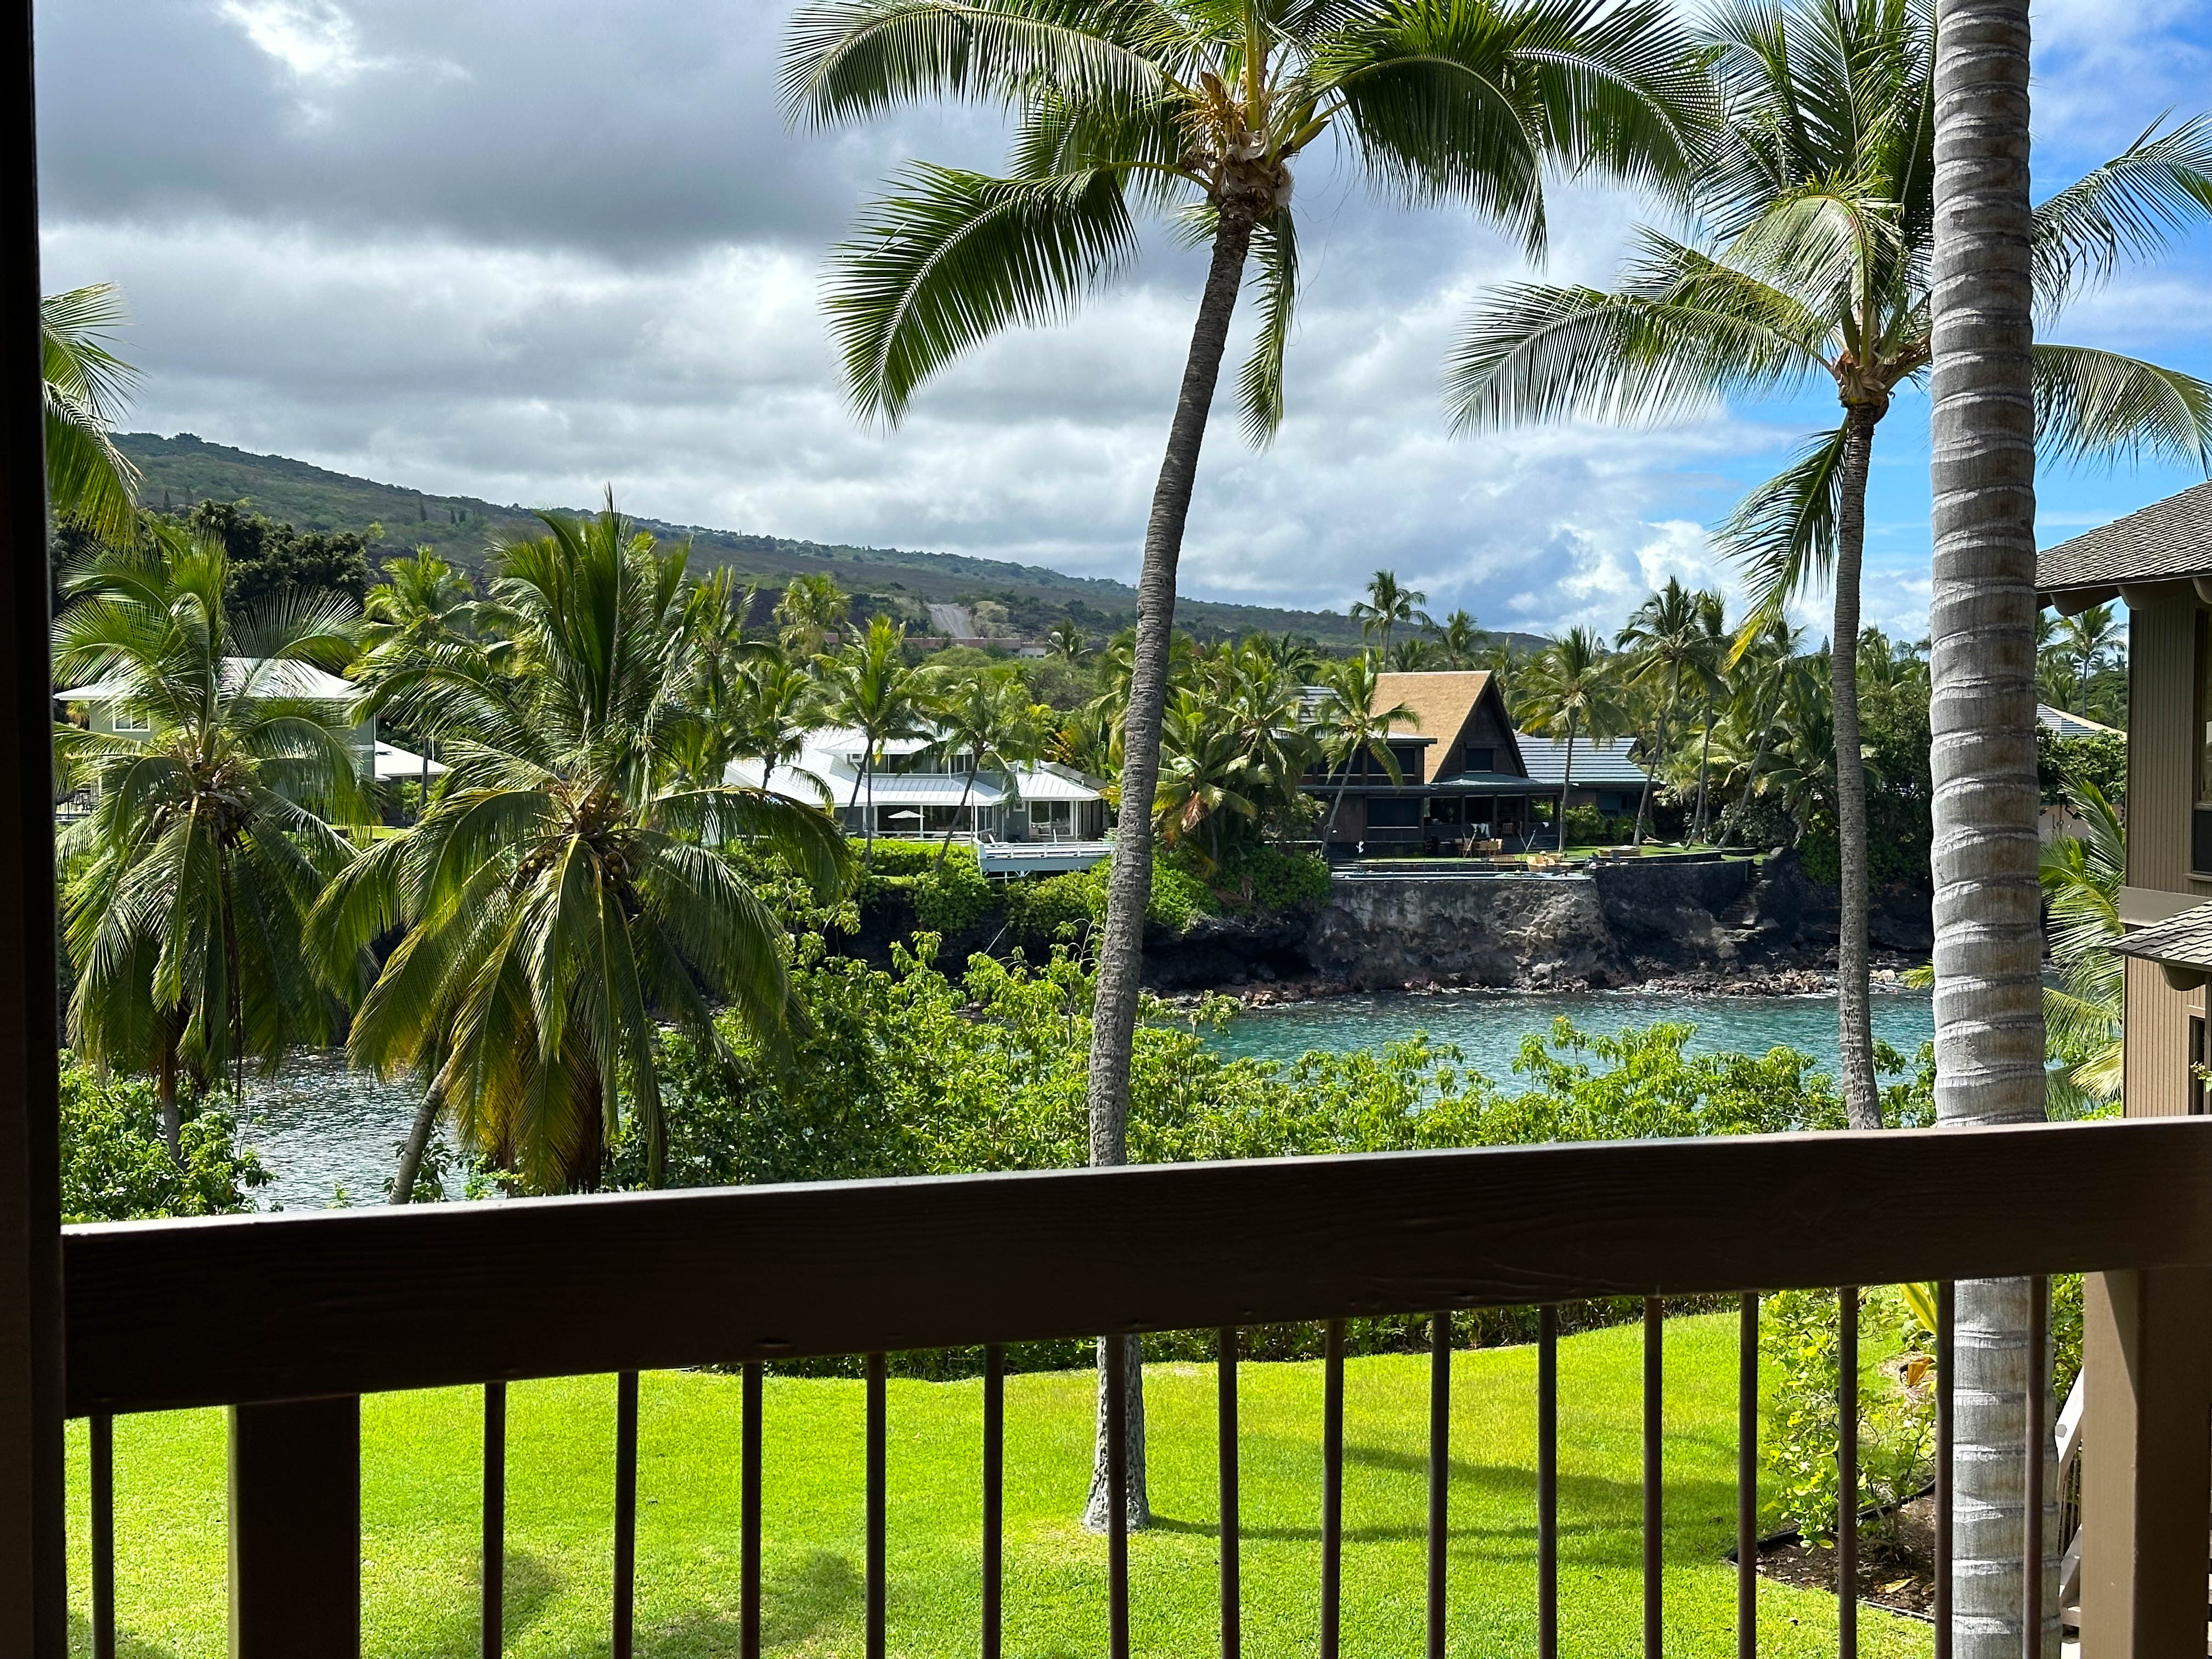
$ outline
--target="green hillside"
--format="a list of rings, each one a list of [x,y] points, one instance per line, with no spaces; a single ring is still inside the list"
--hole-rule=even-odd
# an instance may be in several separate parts
[[[201,500],[250,501],[256,510],[302,529],[367,532],[378,524],[385,549],[428,545],[457,564],[480,568],[487,540],[497,531],[531,526],[527,507],[455,495],[439,495],[343,475],[283,457],[251,453],[190,434],[125,434],[116,441],[144,475],[139,498],[148,507],[180,512]],[[827,572],[848,592],[916,603],[996,601],[1019,630],[1038,634],[1065,615],[1101,631],[1134,623],[1136,591],[1121,581],[1073,577],[1041,567],[945,554],[832,544],[671,524],[641,517],[638,522],[658,533],[691,535],[698,565],[726,565],[774,583],[795,574]],[[1342,615],[1187,599],[1178,602],[1177,622],[1197,633],[1289,632],[1340,646],[1358,641],[1358,627]]]

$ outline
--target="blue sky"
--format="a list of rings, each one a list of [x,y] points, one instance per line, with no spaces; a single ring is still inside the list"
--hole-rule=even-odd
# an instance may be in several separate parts
[[[842,404],[817,299],[823,254],[882,178],[908,155],[991,166],[1000,138],[991,120],[935,110],[828,138],[787,131],[772,94],[781,0],[40,0],[45,283],[120,282],[135,314],[124,349],[146,371],[133,424],[276,452],[400,483],[538,504],[586,504],[610,481],[625,505],[654,516],[742,530],[957,551],[1131,579],[1199,282],[1195,261],[1154,234],[1139,271],[1065,328],[1009,335],[928,387],[895,433],[858,423]],[[1834,413],[1823,399],[1727,410],[1655,433],[1571,426],[1457,441],[1444,430],[1438,368],[1455,325],[1483,285],[1528,274],[1517,251],[1462,215],[1397,212],[1323,162],[1301,172],[1305,295],[1280,441],[1255,454],[1221,421],[1210,439],[1188,537],[1185,592],[1340,609],[1378,566],[1498,627],[1610,626],[1667,574],[1729,584],[1704,530]],[[2212,21],[2182,0],[2054,0],[2037,13],[2039,177],[2061,185],[2158,118],[2212,106]],[[2157,270],[2131,274],[2058,319],[2053,336],[2144,354],[2212,378],[2212,240],[2199,234]],[[1928,527],[1924,401],[1908,397],[1882,427],[1869,516],[1869,618],[1915,636],[1925,629]],[[1552,279],[1607,282],[1640,206],[1620,195],[1562,191],[1553,200]],[[2170,469],[2045,476],[2043,538],[2058,540],[2191,482]]]

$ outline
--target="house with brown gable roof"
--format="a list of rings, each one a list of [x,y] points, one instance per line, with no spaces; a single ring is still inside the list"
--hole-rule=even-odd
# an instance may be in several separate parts
[[[1564,784],[1533,775],[1494,676],[1486,671],[1386,672],[1377,677],[1377,708],[1404,705],[1415,718],[1394,723],[1387,740],[1401,775],[1396,779],[1370,753],[1357,755],[1347,770],[1315,770],[1303,786],[1329,811],[1344,791],[1333,824],[1324,816],[1324,836],[1331,856],[1460,854],[1499,842],[1506,851],[1522,851],[1550,841]]]

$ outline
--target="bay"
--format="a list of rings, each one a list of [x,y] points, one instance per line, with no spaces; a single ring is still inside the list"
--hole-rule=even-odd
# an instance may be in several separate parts
[[[1222,1054],[1283,1060],[1312,1050],[1342,1052],[1377,1049],[1421,1034],[1459,1048],[1465,1064],[1496,1081],[1508,1081],[1525,1036],[1547,1034],[1561,1017],[1587,1033],[1603,1034],[1664,1022],[1693,1026],[1689,1052],[1740,1051],[1759,1054],[1778,1045],[1805,1052],[1832,1076],[1838,1068],[1834,994],[1757,997],[1626,991],[1547,994],[1474,992],[1347,996],[1243,1010],[1210,1039]],[[1879,992],[1871,999],[1875,1036],[1910,1056],[1933,1036],[1932,999],[1927,992]]]
[[[1545,994],[1468,993],[1349,996],[1243,1011],[1208,1042],[1224,1054],[1286,1060],[1309,1050],[1349,1051],[1379,1048],[1422,1033],[1460,1048],[1464,1063],[1499,1082],[1509,1081],[1524,1036],[1548,1032],[1555,1018],[1565,1018],[1586,1032],[1607,1033],[1664,1021],[1692,1025],[1692,1051],[1763,1051],[1781,1045],[1809,1053],[1832,1075],[1837,1064],[1833,996],[1736,997],[1632,992]],[[296,1210],[380,1202],[420,1095],[410,1083],[387,1084],[346,1067],[341,1051],[302,1050],[293,1055],[275,1079],[249,1079],[239,1139],[255,1151],[274,1179],[255,1194],[258,1208]],[[1926,993],[1890,992],[1872,1000],[1875,1035],[1909,1055],[1933,1036],[1932,1001]],[[462,1196],[459,1178],[448,1179],[447,1196]]]

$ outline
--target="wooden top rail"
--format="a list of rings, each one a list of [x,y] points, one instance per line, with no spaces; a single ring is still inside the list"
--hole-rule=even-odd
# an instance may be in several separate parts
[[[2212,1262],[2212,1121],[2175,1119],[2009,1127],[1588,1144],[735,1188],[76,1227],[64,1238],[69,1411],[131,1411],[748,1360],[1629,1295],[1673,1295]]]

